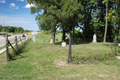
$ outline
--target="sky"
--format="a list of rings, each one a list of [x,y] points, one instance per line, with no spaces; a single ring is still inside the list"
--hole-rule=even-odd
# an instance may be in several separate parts
[[[24,28],[24,30],[39,30],[39,28],[37,24],[35,23],[38,21],[35,21],[35,14],[31,14],[31,12],[30,7],[34,5],[30,4],[29,3],[28,5],[27,0],[0,0],[0,25],[2,25],[2,27],[4,22],[4,26],[13,26],[20,27]],[[44,12],[42,11],[39,13],[41,14]]]

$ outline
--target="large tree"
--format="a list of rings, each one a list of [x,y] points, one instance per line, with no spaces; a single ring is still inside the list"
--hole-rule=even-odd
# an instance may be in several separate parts
[[[38,22],[40,25],[41,29],[52,29],[51,43],[55,43],[55,33],[57,28],[60,27],[63,31],[63,42],[65,39],[65,32],[68,31],[69,31],[78,24],[78,23],[82,17],[81,13],[80,15],[80,11],[82,8],[81,3],[77,0],[52,0],[46,1],[48,0],[27,0],[29,4],[34,4],[33,8],[32,6],[31,9],[31,11],[32,15],[34,13],[38,13],[42,8],[44,11],[45,12],[41,15],[38,14],[36,17],[36,20],[38,20]]]

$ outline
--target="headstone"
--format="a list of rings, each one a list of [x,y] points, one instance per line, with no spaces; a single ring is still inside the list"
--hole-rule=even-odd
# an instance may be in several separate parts
[[[120,43],[118,43],[118,46],[120,46]]]
[[[35,43],[35,34],[33,34],[33,40]]]
[[[66,42],[63,42],[61,43],[62,47],[66,47]]]
[[[94,34],[93,37],[93,41],[91,42],[96,43],[97,42],[96,38],[96,34]]]

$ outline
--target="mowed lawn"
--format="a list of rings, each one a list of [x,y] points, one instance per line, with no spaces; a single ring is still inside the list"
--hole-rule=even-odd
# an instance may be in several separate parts
[[[69,49],[68,43],[66,47],[60,47],[62,46],[58,43],[61,41],[61,33],[58,33],[56,36],[56,44],[54,45],[49,44],[50,38],[51,38],[51,34],[45,35],[47,34],[40,33],[36,35],[36,42],[31,41],[24,46],[24,48],[20,54],[15,57],[16,59],[17,60],[12,60],[8,62],[6,60],[6,53],[2,53],[0,56],[0,80],[120,80],[120,61],[116,59],[110,60],[98,61],[94,63],[94,61],[89,63],[90,62],[85,63],[85,62],[81,63],[80,64],[78,60],[76,63],[78,64],[73,63],[69,63],[69,65],[67,61],[68,55],[68,47]],[[100,54],[114,54],[113,50],[111,48],[111,43],[80,43],[78,44],[73,44],[72,47],[72,56],[76,57],[78,58],[82,56],[86,58],[89,58],[89,56],[91,57],[90,61],[91,60],[93,56],[97,54],[99,58]]]

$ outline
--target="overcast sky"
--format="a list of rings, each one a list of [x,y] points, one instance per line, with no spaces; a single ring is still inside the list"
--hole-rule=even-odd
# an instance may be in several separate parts
[[[39,29],[36,23],[35,18],[35,13],[34,15],[30,13],[30,7],[33,6],[29,4],[28,5],[27,0],[0,0],[0,25],[3,25],[3,19],[4,21],[4,26],[12,26],[23,27],[26,31],[26,29],[31,30],[39,30]]]

